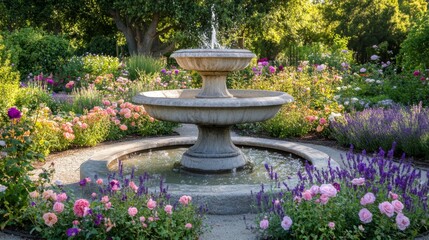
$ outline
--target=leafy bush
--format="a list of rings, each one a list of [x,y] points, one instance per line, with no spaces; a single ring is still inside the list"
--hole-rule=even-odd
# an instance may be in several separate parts
[[[26,107],[31,113],[37,109],[42,105],[46,106],[52,109],[56,109],[56,104],[49,93],[39,85],[37,84],[30,84],[26,87],[24,87],[20,88],[17,94],[16,99],[15,105],[20,108]]]
[[[94,54],[98,54],[111,56],[115,56],[116,54],[116,39],[112,36],[108,36],[98,35],[100,36],[95,36],[91,38],[91,39],[87,45],[85,51]]]
[[[366,149],[369,151],[377,151],[380,147],[383,149],[389,149],[393,142],[397,143],[398,152],[404,152],[409,155],[419,157],[426,155],[424,144],[421,140],[429,130],[429,111],[420,105],[412,107],[395,107],[388,109],[377,108],[373,109],[366,109],[361,112],[346,114],[343,121],[331,122],[332,135],[338,142],[344,145],[352,144],[359,149]]]
[[[172,201],[161,182],[160,193],[150,193],[145,186],[146,177],[135,178],[132,174],[130,178],[109,179],[106,185],[101,178],[96,180],[99,191],[92,193],[91,197],[87,199],[83,198],[77,199],[70,194],[69,195],[62,189],[55,188],[48,190],[42,190],[31,192],[32,199],[27,211],[28,215],[32,221],[34,229],[43,237],[49,239],[65,239],[69,237],[75,237],[79,239],[197,239],[202,232],[202,220],[204,212],[193,205],[191,196],[183,196],[177,201]],[[79,182],[85,188],[93,184],[89,177]],[[117,176],[124,176],[120,172]]]
[[[140,75],[144,74],[149,75],[159,72],[165,64],[163,60],[153,58],[153,57],[142,55],[133,55],[127,59],[126,66],[126,70],[127,70],[129,74],[129,79],[134,80],[138,79]]]
[[[400,54],[402,62],[403,67],[409,70],[420,69],[425,69],[429,68],[429,44],[428,46],[429,38],[429,15],[427,12],[424,17],[411,29],[406,38],[401,45],[401,49]]]
[[[257,222],[259,226],[258,231],[263,238],[284,239],[404,239],[413,239],[419,234],[426,233],[429,227],[428,202],[428,189],[427,184],[420,184],[423,180],[422,172],[412,168],[410,163],[402,159],[400,163],[393,163],[393,149],[386,154],[381,150],[373,159],[363,155],[355,155],[352,151],[347,154],[347,168],[341,169],[330,166],[326,169],[316,169],[312,165],[306,164],[305,172],[297,173],[298,184],[294,187],[284,183],[284,188],[280,189],[280,182],[275,182],[273,191],[267,191],[263,188],[257,195],[257,206],[260,212]],[[269,172],[270,176],[276,176],[274,172]]]
[[[309,133],[312,129],[312,125],[309,121],[305,121],[306,113],[300,109],[292,108],[289,106],[284,106],[277,115],[273,118],[263,123],[262,127],[266,132],[272,136],[280,138],[284,138],[297,137],[303,136]]]
[[[33,123],[26,119],[21,117],[21,113],[17,108],[12,108],[7,111],[10,119],[6,126],[0,129],[0,218],[0,230],[5,227],[22,221],[23,213],[27,207],[28,203],[28,192],[35,189],[37,183],[30,179],[30,172],[33,168],[32,163],[37,160],[43,159],[43,155],[38,154],[31,150],[32,146],[32,130]]]
[[[9,52],[6,51],[2,36],[0,34],[0,94],[2,97],[0,100],[0,119],[5,117],[5,112],[2,112],[15,104],[15,99],[17,91],[18,93],[20,75],[18,71],[16,71],[16,67],[14,63],[10,61],[11,56]]]
[[[15,31],[6,37],[6,44],[7,48],[12,49],[14,55],[17,55],[18,61],[15,63],[21,74],[27,74],[29,73],[38,74],[42,72],[47,74],[56,72],[61,65],[72,55],[72,50],[67,39],[60,36],[49,34],[39,29],[29,28],[22,28],[22,29]]]
[[[72,128],[75,137],[72,143],[77,146],[94,146],[99,143],[107,139],[109,133],[110,125],[110,117],[106,111],[99,107],[95,107],[86,114],[79,117],[75,117],[72,122],[73,124]]]
[[[86,111],[96,106],[102,106],[103,93],[99,91],[93,87],[89,87],[87,88],[80,88],[73,89],[72,96],[73,96],[72,100],[61,101],[60,107],[62,111],[67,112],[71,111],[77,114],[82,114]]]

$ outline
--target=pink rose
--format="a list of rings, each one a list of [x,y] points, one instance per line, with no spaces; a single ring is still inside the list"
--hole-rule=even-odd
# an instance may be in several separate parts
[[[103,179],[100,178],[96,180],[96,184],[98,185],[102,185],[103,183]]]
[[[335,227],[335,223],[334,222],[330,222],[329,221],[328,226],[330,229],[334,229]]]
[[[188,205],[189,203],[192,199],[192,198],[191,196],[183,195],[184,196],[180,197],[179,202],[183,205]]]
[[[92,212],[91,208],[87,207],[85,207],[84,210],[83,217],[85,217],[92,214]]]
[[[57,216],[53,213],[47,212],[49,213],[45,213],[43,216],[44,221],[47,226],[52,227],[58,220]]]
[[[398,195],[392,192],[389,192],[389,197],[390,197],[394,200],[398,199]]]
[[[320,193],[320,189],[319,186],[315,185],[311,186],[310,190],[312,194],[312,196],[314,196]]]
[[[302,199],[302,198],[298,196],[294,196],[293,200],[295,201],[293,202],[300,203]]]
[[[143,216],[142,215],[139,219],[141,223],[145,222],[146,218]]]
[[[39,195],[40,194],[36,191],[32,191],[34,192],[30,192],[29,194],[31,198],[37,198]]]
[[[109,202],[109,197],[107,196],[103,196],[101,200],[101,203],[105,203]]]
[[[138,187],[132,180],[129,184],[130,187],[136,194],[138,190]]]
[[[111,202],[107,202],[106,204],[105,202],[105,209],[107,210],[111,208],[112,204]]]
[[[392,217],[393,216],[395,211],[394,206],[390,203],[386,201],[379,204],[379,209],[381,213],[385,214],[389,217]]]
[[[327,204],[328,200],[329,202],[329,197],[325,194],[321,194],[320,198],[318,199],[321,204],[323,205]]]
[[[132,217],[134,217],[138,212],[137,208],[133,207],[129,207],[128,210],[128,214]]]
[[[289,230],[293,222],[291,218],[288,216],[284,216],[284,217],[281,223],[281,226],[285,231]]]
[[[360,221],[362,221],[364,223],[370,223],[372,220],[372,214],[367,208],[363,208],[359,211],[359,212],[358,216],[359,214]]]
[[[331,184],[322,184],[319,189],[320,189],[320,193],[323,194],[327,195],[329,197],[335,197],[337,193],[337,191],[335,187]]]
[[[403,203],[401,201],[397,200],[394,200],[390,203],[393,205],[394,209],[395,212],[397,213],[401,213],[404,207]]]
[[[61,193],[57,195],[57,201],[61,202],[65,202],[63,201],[67,200],[68,197],[66,193]]]
[[[321,125],[323,125],[327,123],[327,120],[324,118],[320,118],[319,123]]]
[[[58,213],[59,213],[63,212],[64,208],[64,204],[60,202],[55,202],[55,204],[53,206],[53,210]]]
[[[376,198],[374,194],[370,192],[367,193],[362,197],[360,201],[361,205],[366,205],[374,203],[374,202]]]
[[[361,186],[365,184],[365,178],[356,178],[351,181],[353,185]]]
[[[77,220],[75,220],[71,223],[75,226],[79,225],[79,221]]]
[[[303,199],[308,201],[312,199],[312,194],[311,190],[307,190],[302,193],[302,197]]]
[[[91,195],[92,198],[96,198],[97,195],[94,191]]]
[[[173,206],[169,205],[166,205],[164,209],[167,214],[171,215],[172,213]]]
[[[187,223],[186,225],[185,223],[185,228],[187,229],[191,229],[193,227],[191,223]]]
[[[398,213],[395,220],[397,225],[398,229],[402,230],[402,231],[406,229],[410,224],[409,218],[404,215],[405,214],[399,213]]]
[[[126,131],[128,129],[126,125],[120,125],[120,127],[119,127],[122,131]]]
[[[90,206],[89,202],[85,199],[79,199],[75,201],[73,209],[74,213],[77,217],[83,217],[84,213],[84,209]]]
[[[147,203],[147,205],[148,209],[153,210],[155,208],[156,208],[157,203],[155,202],[157,201],[154,201],[150,198]]]
[[[268,228],[269,224],[269,222],[265,217],[264,219],[260,221],[260,228],[264,230]]]

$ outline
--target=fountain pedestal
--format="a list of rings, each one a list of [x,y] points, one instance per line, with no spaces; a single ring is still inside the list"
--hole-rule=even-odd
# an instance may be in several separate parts
[[[212,172],[230,171],[245,166],[246,160],[242,152],[232,142],[230,134],[230,126],[214,126],[198,125],[198,137],[196,143],[185,152],[182,157],[181,163],[184,168],[191,171]]]

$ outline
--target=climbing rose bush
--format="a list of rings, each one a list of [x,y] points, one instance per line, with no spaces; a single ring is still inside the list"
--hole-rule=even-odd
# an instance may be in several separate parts
[[[266,191],[263,185],[260,192],[256,193],[257,207],[260,213],[256,221],[259,227],[258,232],[263,238],[284,239],[378,239],[414,239],[417,235],[426,233],[429,227],[428,200],[429,184],[423,181],[422,171],[413,168],[410,163],[403,159],[399,162],[393,162],[393,149],[386,153],[382,149],[373,157],[368,157],[365,152],[358,154],[348,153],[346,161],[347,168],[343,169],[329,165],[326,170],[317,169],[307,163],[304,172],[297,172],[298,184],[294,187],[288,187],[292,183],[275,181],[273,191]],[[266,167],[272,180],[276,180],[276,173],[267,165]]]
[[[150,193],[145,185],[149,178],[148,174],[135,179],[132,173],[128,179],[119,173],[116,178],[103,179],[99,178],[94,181],[90,178],[82,179],[79,184],[85,192],[94,190],[88,198],[75,198],[72,193],[68,193],[62,186],[54,186],[50,189],[39,189],[29,193],[30,201],[29,206],[26,212],[33,224],[33,230],[46,239],[65,239],[73,237],[79,239],[197,239],[202,232],[202,220],[205,212],[204,208],[195,206],[192,202],[192,198],[185,195],[179,199],[171,199],[161,181],[160,193]]]

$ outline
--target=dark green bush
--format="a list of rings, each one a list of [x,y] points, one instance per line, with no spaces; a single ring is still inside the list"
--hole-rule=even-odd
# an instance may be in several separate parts
[[[42,72],[46,74],[55,73],[60,66],[71,56],[73,51],[69,44],[69,41],[63,37],[47,33],[42,30],[31,28],[23,28],[12,33],[6,37],[6,44],[7,48],[12,50],[13,55],[17,55],[17,60],[16,64],[22,76],[30,73],[37,74]]]

